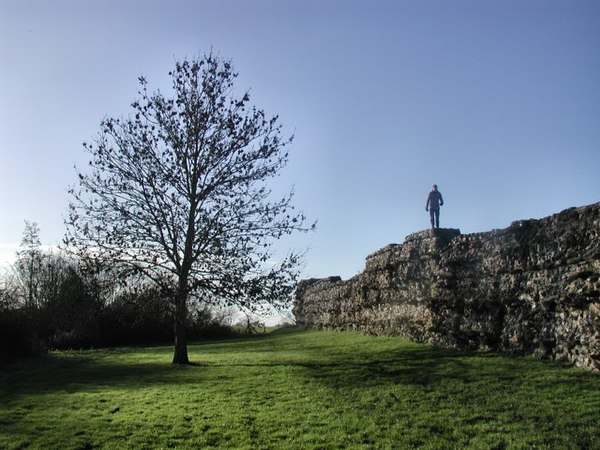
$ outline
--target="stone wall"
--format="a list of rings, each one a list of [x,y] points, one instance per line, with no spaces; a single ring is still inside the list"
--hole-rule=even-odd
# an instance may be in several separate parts
[[[517,221],[505,229],[482,233],[461,235],[459,230],[451,229],[428,230],[409,235],[403,244],[391,244],[367,257],[365,271],[345,282],[338,277],[304,280],[299,283],[294,304],[294,312],[298,324],[307,328],[355,330],[367,333],[399,335],[415,341],[462,349],[494,350],[517,354],[528,354],[560,360],[596,370],[600,368],[600,203],[578,208],[572,208],[544,219]]]

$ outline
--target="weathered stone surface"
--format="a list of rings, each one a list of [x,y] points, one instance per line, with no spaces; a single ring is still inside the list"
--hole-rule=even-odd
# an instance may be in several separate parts
[[[367,257],[365,271],[346,281],[336,277],[300,281],[293,306],[297,324],[312,328],[358,330],[366,333],[400,335],[416,341],[457,348],[501,351],[518,354],[528,354],[565,361],[600,371],[600,203],[578,208],[571,208],[544,219],[516,221],[509,228],[482,233],[461,235],[459,230],[448,229],[428,230],[409,235],[403,244],[391,244]]]

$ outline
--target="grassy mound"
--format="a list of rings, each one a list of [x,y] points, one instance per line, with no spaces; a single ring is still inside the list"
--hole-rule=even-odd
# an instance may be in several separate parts
[[[455,352],[412,343],[397,338],[365,336],[353,333],[309,332],[285,329],[257,337],[190,345],[190,359],[197,364],[183,367],[171,365],[171,347],[127,348],[73,352],[54,352],[40,359],[23,360],[0,370],[0,448],[59,448],[63,449],[116,448],[239,448],[244,449],[433,448],[600,448],[600,377],[585,371],[531,359]]]

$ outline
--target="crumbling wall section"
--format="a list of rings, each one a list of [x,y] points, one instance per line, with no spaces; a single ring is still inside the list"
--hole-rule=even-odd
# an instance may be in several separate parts
[[[572,208],[544,219],[519,221],[504,229],[482,233],[461,235],[459,230],[449,229],[427,230],[407,236],[404,244],[391,244],[367,257],[365,271],[345,282],[338,277],[300,281],[295,298],[294,311],[298,325],[310,328],[354,330],[372,334],[399,335],[415,341],[456,348],[503,351],[518,354],[528,354],[565,361],[581,366],[600,370],[600,203],[578,208]]]

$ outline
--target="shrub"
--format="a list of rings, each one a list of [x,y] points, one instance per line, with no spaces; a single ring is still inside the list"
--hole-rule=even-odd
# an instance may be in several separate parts
[[[39,334],[30,318],[24,309],[16,309],[0,308],[0,358],[3,359],[28,356],[36,356],[42,353],[44,350]]]

